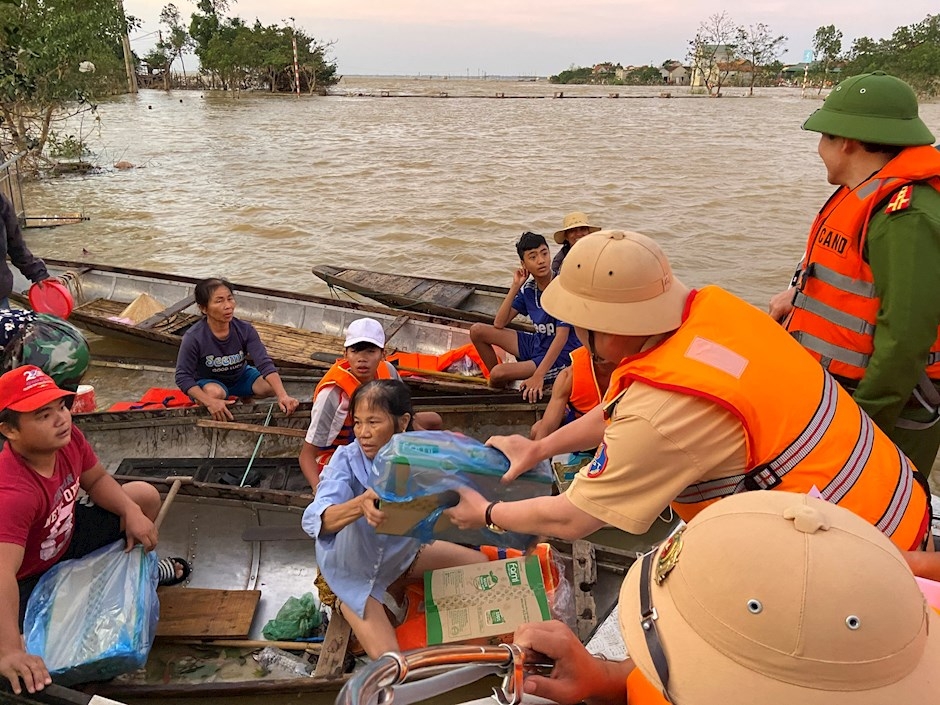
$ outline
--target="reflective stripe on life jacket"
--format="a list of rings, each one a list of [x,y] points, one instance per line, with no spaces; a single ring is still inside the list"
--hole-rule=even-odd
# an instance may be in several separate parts
[[[565,419],[564,423],[568,423],[586,414],[600,403],[603,393],[598,384],[590,351],[583,346],[576,349],[570,353],[571,363],[571,391],[566,409]]]
[[[911,463],[847,394],[788,334],[761,311],[715,286],[694,293],[682,326],[658,346],[623,361],[612,377],[608,398],[614,399],[634,381],[707,399],[730,411],[743,425],[747,455],[745,473],[694,484],[683,491],[672,505],[686,522],[707,505],[727,495],[764,488],[809,494],[815,487],[827,500],[845,507],[877,526],[905,551],[916,542],[927,503],[925,492],[916,487]]]
[[[891,198],[909,198],[910,184],[928,185],[940,191],[940,152],[929,146],[906,148],[874,175],[853,190],[843,187],[836,191],[823,207],[811,228],[802,270],[797,275],[797,292],[793,301],[794,309],[785,324],[794,337],[832,373],[848,380],[861,380],[874,349],[873,342],[877,316],[881,303],[875,291],[871,268],[863,257],[866,234],[873,212]],[[940,380],[940,329],[925,363],[927,377]]]
[[[361,384],[349,369],[349,361],[342,359],[336,362],[326,373],[316,387],[313,397],[315,399],[322,389],[332,385],[339,387],[350,400],[355,391]],[[322,471],[338,447],[351,443],[353,439],[353,418],[350,410],[347,414],[342,427],[333,443],[316,454],[317,471]],[[387,379],[398,378],[393,365],[383,359],[377,368],[376,379]]]

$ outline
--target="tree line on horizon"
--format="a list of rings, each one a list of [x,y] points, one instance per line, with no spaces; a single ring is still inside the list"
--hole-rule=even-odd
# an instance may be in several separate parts
[[[781,85],[784,66],[779,59],[786,48],[787,36],[775,34],[766,24],[738,25],[725,11],[711,15],[699,25],[695,35],[689,42],[685,63],[670,58],[660,66],[623,67],[618,63],[604,62],[587,67],[573,66],[549,78],[552,83],[622,85],[662,85],[665,81],[661,70],[683,65],[694,75],[698,76],[701,87],[711,95],[718,95],[728,84],[748,86],[752,94],[754,86]],[[882,69],[907,81],[922,97],[940,96],[940,15],[928,15],[923,21],[897,28],[890,37],[876,40],[869,37],[858,37],[845,49],[843,45],[843,33],[833,24],[817,27],[813,40],[813,59],[805,66],[808,83],[820,91],[839,75],[848,76]]]
[[[22,154],[20,170],[30,176],[55,167],[61,159],[79,159],[87,154],[82,134],[71,134],[67,128],[56,128],[87,112],[93,119],[83,123],[86,132],[98,126],[97,100],[128,91],[121,39],[142,25],[139,19],[126,15],[116,0],[0,0],[0,164],[12,153]],[[187,27],[175,5],[169,4],[160,12],[161,37],[155,48],[143,57],[132,56],[140,78],[160,74],[160,87],[169,88],[175,85],[169,68],[178,60],[182,63],[183,54],[192,50],[200,60],[201,86],[291,92],[296,90],[292,41],[296,37],[301,91],[309,93],[339,81],[336,62],[327,57],[332,44],[317,40],[292,24],[250,25],[237,16],[225,16],[234,0],[198,0]]]

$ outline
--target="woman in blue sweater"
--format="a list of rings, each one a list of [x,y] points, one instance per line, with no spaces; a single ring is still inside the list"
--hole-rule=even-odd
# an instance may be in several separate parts
[[[200,281],[195,287],[194,298],[205,318],[194,325],[184,335],[177,361],[175,378],[178,386],[197,402],[204,405],[216,420],[232,420],[228,397],[276,397],[281,410],[289,415],[298,407],[298,400],[288,395],[277,371],[254,327],[250,323],[234,318],[235,300],[231,284],[224,279],[212,278]],[[249,357],[253,365],[248,364]]]

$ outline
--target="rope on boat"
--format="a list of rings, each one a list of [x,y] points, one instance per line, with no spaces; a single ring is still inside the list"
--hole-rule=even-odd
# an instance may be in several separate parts
[[[256,443],[255,447],[247,465],[246,469],[240,482],[239,487],[244,487],[245,483],[254,461],[258,453],[265,436],[265,434],[261,433]],[[269,409],[263,426],[267,427],[270,423],[274,408],[277,402],[272,402],[269,407]]]
[[[62,274],[57,277],[69,290],[76,302],[80,304],[84,302],[84,297],[81,277],[81,273],[73,270],[67,270]]]

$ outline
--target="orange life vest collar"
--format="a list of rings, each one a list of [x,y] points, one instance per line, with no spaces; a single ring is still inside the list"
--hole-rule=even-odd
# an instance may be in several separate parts
[[[350,399],[361,383],[349,369],[349,362],[344,359],[340,359],[329,368],[315,388],[314,400],[321,390],[329,386],[338,386]],[[348,411],[342,427],[333,443],[316,455],[317,470],[321,470],[329,461],[335,451],[339,446],[351,443],[353,439],[353,421],[351,411]],[[384,359],[378,366],[376,373],[376,379],[392,379],[394,374],[394,367]]]
[[[571,363],[571,391],[568,402],[569,411],[574,419],[582,416],[600,404],[603,394],[598,383],[591,354],[587,348],[583,346],[576,349],[570,353]]]
[[[940,191],[940,152],[930,146],[906,148],[880,170],[853,190],[843,187],[837,190],[822,208],[811,229],[802,267],[798,274],[793,310],[785,326],[803,346],[832,373],[848,380],[861,380],[874,350],[874,333],[881,302],[875,291],[871,268],[863,256],[865,239],[873,211],[890,200],[887,209],[901,210],[909,202],[912,184],[926,184]],[[927,377],[940,380],[940,328],[925,364]]]
[[[613,376],[607,397],[614,400],[634,382],[707,399],[730,411],[742,424],[747,452],[746,473],[697,483],[680,493],[673,503],[676,512],[687,521],[709,504],[727,495],[757,489],[774,489],[809,494],[815,487],[826,500],[845,506],[878,527],[905,551],[916,543],[928,500],[916,485],[911,464],[837,383],[778,325],[763,312],[717,287],[705,287],[692,298],[689,313],[678,329],[656,347],[624,360]]]

